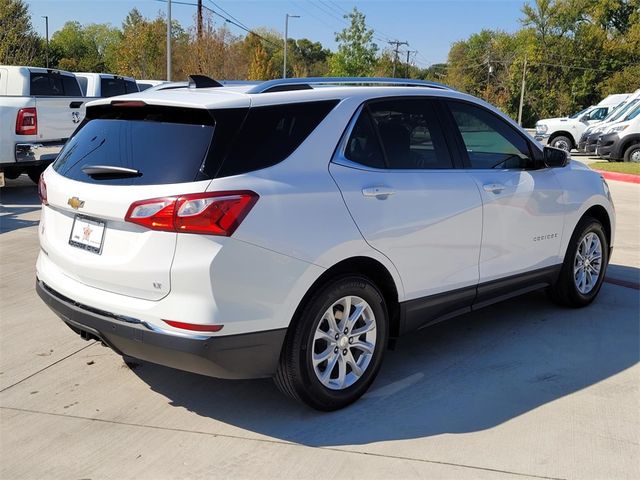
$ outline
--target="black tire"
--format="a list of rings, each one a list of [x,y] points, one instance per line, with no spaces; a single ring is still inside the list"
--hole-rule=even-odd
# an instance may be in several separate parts
[[[635,162],[633,163],[640,161],[640,160],[635,159],[639,157],[640,157],[640,143],[636,144],[634,144],[628,147],[625,152],[624,155],[624,162]]]
[[[364,394],[373,382],[380,368],[388,340],[388,315],[383,296],[373,282],[364,276],[356,275],[345,275],[331,280],[316,290],[302,308],[300,314],[293,321],[286,338],[275,379],[276,384],[282,392],[297,400],[305,403],[315,409],[323,411],[333,411],[344,407],[354,402]],[[376,330],[376,341],[372,356],[362,376],[350,386],[339,390],[331,389],[322,384],[315,373],[312,361],[313,345],[313,337],[326,311],[336,302],[342,298],[351,295],[359,297],[368,303],[375,318]]]
[[[595,299],[599,292],[606,274],[606,270],[609,259],[609,247],[606,234],[603,226],[599,220],[586,215],[578,224],[571,238],[559,276],[555,284],[550,289],[551,298],[559,304],[575,308],[580,308],[588,305]],[[602,252],[601,257],[601,266],[599,276],[596,283],[588,293],[584,294],[579,291],[574,278],[574,263],[576,259],[576,253],[583,238],[590,233],[595,233],[600,240]]]
[[[566,136],[562,135],[558,135],[550,140],[549,145],[555,148],[559,148],[566,151],[570,151],[573,147],[573,140]],[[564,148],[565,144],[568,148]]]
[[[3,170],[5,178],[8,179],[12,180],[16,179],[21,175],[21,171],[20,170],[12,169],[5,169],[7,170]]]
[[[46,168],[46,166],[42,166],[38,167],[31,167],[27,170],[27,174],[32,181],[36,184],[38,184],[41,175]]]

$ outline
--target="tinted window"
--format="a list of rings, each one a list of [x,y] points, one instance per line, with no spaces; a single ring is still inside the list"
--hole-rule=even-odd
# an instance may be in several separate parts
[[[125,83],[122,79],[112,78],[101,78],[101,97],[108,97],[126,94],[126,90]]]
[[[333,101],[310,102],[250,108],[248,113],[228,152],[225,157],[217,176],[230,176],[257,170],[277,164],[285,159],[294,152],[334,107],[339,102]]]
[[[145,185],[179,183],[193,181],[199,177],[199,172],[211,143],[214,127],[209,124],[177,123],[164,122],[163,114],[150,113],[145,119],[94,118],[86,122],[69,140],[59,155],[53,167],[57,172],[66,177],[88,183],[127,185]],[[139,170],[140,177],[118,178],[92,178],[82,172],[82,168],[89,165],[100,165],[124,167]],[[142,117],[144,108],[133,114]]]
[[[532,168],[534,164],[530,157],[529,148],[525,139],[513,128],[494,114],[482,108],[463,102],[448,101],[448,104],[465,145],[471,168],[478,169],[505,168]]]
[[[377,168],[385,168],[384,157],[372,122],[368,110],[364,109],[356,122],[348,140],[345,150],[345,157],[354,162],[367,166]]]
[[[135,81],[125,80],[125,87],[126,93],[132,93],[139,92],[139,89],[137,84]]]
[[[598,108],[593,110],[589,113],[588,118],[590,120],[601,120],[605,118],[607,114],[608,110],[608,108]]]
[[[448,149],[431,101],[419,99],[400,99],[373,103],[369,107],[372,119],[379,133],[388,168],[393,169],[430,169],[453,168]]]
[[[148,83],[144,83],[138,82],[139,91],[143,91],[147,89],[152,87],[152,85]]]
[[[78,83],[75,77],[63,75],[62,80],[64,91],[64,96],[82,96],[82,94]]]
[[[82,93],[83,97],[87,95],[87,85],[88,83],[87,78],[83,77],[76,77],[80,86]]]
[[[30,72],[30,95],[37,96],[64,96],[64,90],[61,75],[50,73],[42,73]]]

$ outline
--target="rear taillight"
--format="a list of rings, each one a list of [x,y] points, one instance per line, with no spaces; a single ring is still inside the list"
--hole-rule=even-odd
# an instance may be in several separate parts
[[[32,107],[22,108],[18,111],[16,121],[16,126],[15,133],[19,135],[37,135],[37,112],[36,108]]]
[[[47,194],[47,189],[46,184],[44,180],[44,174],[41,174],[39,178],[38,187],[38,193],[40,200],[43,205],[48,205]]]
[[[153,230],[195,233],[223,236],[231,236],[260,197],[254,192],[248,191],[229,191],[227,192],[217,192],[201,193],[151,199],[134,202],[129,208],[124,221],[138,224]]]

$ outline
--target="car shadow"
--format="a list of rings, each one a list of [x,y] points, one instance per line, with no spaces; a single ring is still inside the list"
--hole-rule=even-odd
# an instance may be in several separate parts
[[[23,215],[40,210],[40,201],[38,197],[37,186],[25,176],[22,176],[14,180],[6,180],[6,185],[0,189],[0,234],[9,232],[23,228],[34,226],[38,224],[40,220],[33,220],[21,218]]]
[[[183,407],[199,415],[274,438],[312,446],[352,445],[455,433],[473,432],[493,427],[606,379],[636,364],[640,355],[638,340],[640,332],[638,317],[639,298],[636,290],[605,284],[597,301],[588,308],[578,310],[559,307],[549,302],[543,292],[538,292],[475,312],[415,333],[399,340],[397,350],[387,351],[381,372],[367,394],[356,403],[340,411],[328,413],[316,412],[281,395],[271,380],[235,381],[218,380],[150,364],[142,364],[133,371],[155,391],[168,398],[171,405]]]

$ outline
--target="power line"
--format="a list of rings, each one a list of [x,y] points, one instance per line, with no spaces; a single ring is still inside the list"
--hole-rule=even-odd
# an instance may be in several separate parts
[[[227,22],[257,37],[265,42],[270,44],[279,49],[283,48],[283,46],[279,45],[241,24],[236,21],[232,20],[225,16],[202,4],[202,8],[208,11],[212,14],[217,16],[223,19]],[[171,0],[171,4],[176,4],[194,6],[198,7],[196,3],[193,3],[176,0]],[[167,3],[167,0],[154,0],[163,3]]]

